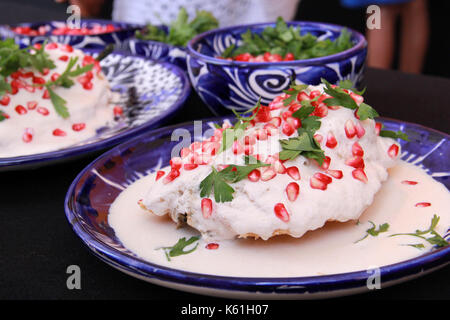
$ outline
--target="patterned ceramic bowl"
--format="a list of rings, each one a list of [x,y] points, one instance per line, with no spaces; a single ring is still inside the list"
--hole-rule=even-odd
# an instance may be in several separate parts
[[[189,75],[193,86],[204,101],[214,113],[218,115],[229,114],[233,108],[239,111],[244,111],[254,106],[261,96],[263,103],[268,103],[289,87],[290,78],[294,76],[299,83],[316,85],[320,83],[320,79],[324,78],[333,84],[341,80],[348,79],[357,85],[361,84],[367,51],[367,43],[363,35],[353,30],[349,29],[354,46],[340,53],[323,57],[310,59],[279,62],[264,62],[260,63],[250,62],[230,61],[218,58],[228,46],[240,43],[242,34],[249,29],[256,33],[260,33],[266,27],[270,26],[275,27],[274,23],[243,25],[212,30],[199,35],[190,41],[187,46],[188,54],[187,60]],[[302,34],[309,33],[317,36],[319,40],[329,39],[333,40],[337,38],[344,27],[330,24],[310,22],[287,22],[288,26],[300,27]]]
[[[65,32],[61,31],[68,26],[65,21],[54,21],[31,23],[23,23],[12,26],[0,26],[0,38],[14,38],[17,43],[27,46],[37,43],[41,43],[46,40],[50,42],[55,42],[69,44],[76,48],[102,48],[109,44],[114,44],[119,45],[128,38],[134,35],[135,30],[142,26],[104,20],[88,20],[82,19],[80,29],[71,29],[73,32]],[[92,34],[81,34],[83,29],[98,30]],[[36,31],[31,33],[27,30],[29,28]],[[23,32],[16,32],[17,28]]]
[[[151,59],[156,60],[163,62],[168,62],[176,65],[185,70],[187,69],[186,63],[186,59],[187,53],[185,47],[171,45],[166,43],[155,41],[141,40],[134,37],[127,40],[123,43],[122,49],[130,52],[135,55],[143,56]],[[166,32],[168,31],[167,27],[161,25],[161,28]]]

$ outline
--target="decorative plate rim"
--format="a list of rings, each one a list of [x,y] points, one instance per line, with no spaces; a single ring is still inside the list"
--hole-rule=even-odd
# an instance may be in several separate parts
[[[202,54],[195,50],[194,50],[193,46],[204,38],[210,35],[240,28],[250,28],[274,25],[276,23],[266,23],[244,24],[226,27],[218,28],[202,33],[196,36],[189,41],[186,47],[189,56],[210,63],[218,65],[245,66],[265,67],[270,66],[287,66],[294,65],[299,66],[303,65],[322,64],[338,61],[347,57],[352,56],[357,52],[367,47],[367,42],[364,36],[359,32],[351,28],[331,23],[306,21],[287,21],[287,25],[301,26],[311,26],[319,28],[323,27],[327,30],[338,30],[347,29],[358,39],[357,43],[351,48],[335,54],[322,57],[298,60],[274,62],[255,62],[231,61],[217,58]]]
[[[179,97],[167,110],[142,124],[114,135],[102,140],[74,147],[68,147],[63,149],[41,153],[14,157],[8,157],[0,158],[0,169],[11,168],[20,165],[26,165],[38,162],[45,162],[73,156],[77,156],[110,147],[120,143],[129,138],[139,135],[145,131],[154,128],[157,123],[163,121],[167,121],[177,111],[182,107],[189,96],[191,92],[191,86],[187,74],[179,67],[168,62],[163,62],[121,51],[114,51],[113,53],[127,57],[131,57],[148,61],[158,64],[169,70],[180,78],[183,86]],[[83,49],[83,51],[92,52],[99,52],[99,49]]]
[[[371,275],[365,270],[319,276],[295,277],[244,277],[222,276],[191,272],[159,265],[142,259],[138,257],[133,257],[123,253],[101,241],[84,228],[82,221],[71,209],[75,189],[81,178],[88,172],[100,161],[110,157],[119,149],[128,148],[139,140],[138,136],[108,151],[94,160],[79,173],[70,186],[66,195],[64,203],[64,208],[67,220],[76,234],[95,256],[119,269],[125,270],[132,274],[175,284],[206,287],[205,288],[238,292],[294,294],[305,293],[326,292],[356,288],[366,284],[367,278]],[[380,267],[381,277],[385,283],[413,275],[420,275],[431,269],[444,266],[450,262],[450,245],[397,263]],[[446,138],[450,138],[449,134],[414,123],[383,117],[378,118],[387,123],[405,124],[441,134]],[[158,136],[176,128],[190,124],[192,122],[186,122],[150,131],[147,135]],[[206,122],[214,122],[231,118],[229,116],[201,119]]]

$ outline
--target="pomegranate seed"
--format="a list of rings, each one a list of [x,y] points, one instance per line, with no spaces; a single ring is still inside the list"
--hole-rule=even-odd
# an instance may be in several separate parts
[[[271,167],[266,167],[262,169],[261,176],[261,180],[264,181],[268,181],[274,178],[276,175],[277,174],[275,170]]]
[[[399,146],[395,144],[393,144],[389,147],[388,151],[388,155],[392,158],[393,158],[393,159],[397,157],[399,150]]]
[[[358,142],[355,142],[352,146],[352,153],[355,157],[356,156],[362,157],[364,154],[364,152],[362,148]]]
[[[171,159],[170,162],[169,162],[172,169],[173,170],[177,170],[181,169],[182,163],[182,159],[179,157],[175,157]]]
[[[188,171],[196,169],[199,166],[196,164],[185,164],[184,163],[183,168]]]
[[[357,105],[360,105],[364,100],[364,98],[360,95],[356,94],[352,92],[350,92],[350,97],[355,101]]]
[[[334,135],[332,134],[334,133],[329,132],[327,136],[326,146],[329,148],[333,149],[334,148],[337,146],[337,141]]]
[[[352,171],[352,177],[363,182],[366,183],[368,182],[368,179],[363,169],[359,168]]]
[[[90,90],[94,87],[93,86],[92,82],[87,82],[83,84],[83,88],[86,90]]]
[[[60,74],[58,73],[53,73],[51,76],[51,81],[56,81],[60,76]]]
[[[22,77],[26,78],[30,78],[34,77],[34,73],[30,71],[31,72],[27,72],[23,74],[22,73]]]
[[[157,170],[155,181],[159,180],[161,177],[165,175],[165,172],[161,170],[159,170],[158,172]]]
[[[314,174],[313,177],[318,180],[327,184],[330,184],[332,182],[332,178],[322,173],[318,172]]]
[[[113,109],[114,116],[121,116],[123,113],[123,108],[119,106],[115,106]]]
[[[314,138],[317,142],[319,145],[323,140],[323,136],[319,134],[316,134],[315,133]],[[337,142],[336,143],[337,145]]]
[[[52,134],[55,136],[62,137],[67,135],[66,132],[60,129],[55,129]]]
[[[286,111],[282,113],[281,116],[284,121],[286,121],[287,118],[292,116],[292,112],[288,111]]]
[[[261,174],[259,170],[257,169],[255,169],[251,171],[248,175],[248,179],[253,182],[257,182],[261,178]]]
[[[365,130],[362,125],[358,122],[355,127],[356,131],[356,134],[358,138],[360,138],[364,136],[365,132]]]
[[[291,166],[286,169],[287,174],[293,179],[296,180],[300,180],[301,178],[300,173],[298,167],[294,166]]]
[[[27,114],[27,110],[24,106],[20,105],[18,105],[15,107],[15,111],[20,115],[22,115]]]
[[[294,202],[297,198],[299,194],[299,186],[296,182],[292,182],[288,184],[286,188],[286,193],[289,200],[289,201]]]
[[[313,176],[310,180],[310,184],[311,188],[316,189],[322,190],[326,190],[327,188],[327,183],[324,182],[314,177]]]
[[[215,250],[219,248],[219,244],[215,243],[209,243],[204,247],[207,249],[211,250]]]
[[[251,136],[245,136],[244,139],[244,144],[247,145],[254,145],[256,142],[256,137],[253,135],[249,135]]]
[[[293,129],[297,129],[301,126],[301,122],[298,118],[292,117],[288,117],[286,120],[286,122],[290,124],[290,125],[295,128]]]
[[[284,205],[285,204],[280,203],[277,203],[274,207],[274,211],[276,216],[280,219],[285,222],[289,222],[290,218],[289,214]]]
[[[418,182],[409,180],[404,180],[400,183],[408,185],[414,185],[418,184]]]
[[[235,155],[238,155],[244,152],[244,148],[240,142],[236,140],[237,141],[234,141],[232,146],[232,150]]]
[[[275,170],[278,174],[283,174],[287,172],[285,171],[287,171],[285,167],[282,163],[281,161],[277,160],[272,164],[272,165]]]
[[[73,52],[73,50],[74,50],[72,46],[68,44],[64,44],[66,45],[61,45],[61,50],[67,52]]]
[[[7,106],[10,102],[10,98],[9,96],[5,94],[0,101],[0,104],[4,106]]]
[[[253,154],[254,150],[254,147],[251,145],[245,145],[244,148],[244,153],[245,155],[249,155]]]
[[[58,48],[58,44],[56,43],[50,43],[46,45],[45,49],[49,50]]]
[[[345,164],[352,167],[357,168],[364,169],[365,165],[363,158],[359,156],[355,156],[346,160]]]
[[[340,170],[327,170],[326,173],[337,179],[341,179],[343,176],[343,172]]]
[[[48,90],[46,89],[44,92],[43,96],[41,97],[44,99],[50,99],[50,95]]]
[[[44,78],[40,77],[33,77],[32,81],[34,84],[38,84],[41,85],[46,83],[44,82],[46,82]]]
[[[288,52],[288,54],[287,52],[284,58],[285,61],[290,61],[294,60],[295,57],[294,57],[293,53]]]
[[[182,148],[180,152],[181,159],[182,157],[183,159],[187,157],[191,153],[190,149],[185,147],[186,148]]]
[[[321,166],[320,166],[323,170],[327,170],[329,167],[331,162],[331,158],[327,156],[326,155],[323,161]]]
[[[353,121],[351,120],[347,120],[345,124],[345,131],[346,135],[349,139],[353,138],[356,134],[356,129]]]
[[[72,125],[72,130],[77,132],[81,131],[85,129],[86,125],[85,123],[77,123]]]
[[[279,127],[281,125],[282,119],[279,117],[273,117],[269,122],[269,123],[274,125],[275,127]]]
[[[64,56],[60,56],[59,59],[60,60],[65,62],[69,60],[69,57],[66,55],[62,55]]]
[[[320,103],[315,109],[313,113],[311,113],[311,115],[321,117],[321,118],[325,117],[328,113],[328,108],[324,103]]]
[[[382,128],[382,124],[380,123],[375,123],[375,131],[377,135],[379,135]]]
[[[278,130],[276,126],[272,124],[266,124],[265,126],[264,124],[264,129],[265,129],[268,136],[273,136],[277,134],[278,134]]]
[[[26,128],[22,137],[22,140],[26,143],[28,143],[32,141],[33,137],[33,130],[30,128]]]
[[[267,137],[267,133],[266,131],[261,129],[257,129],[256,131],[255,129],[255,135],[257,140],[261,140],[262,141],[267,140],[268,136]]]
[[[416,203],[415,206],[416,207],[427,207],[431,206],[431,203],[427,202],[418,202],[420,203]]]
[[[201,202],[201,208],[203,216],[205,219],[209,218],[212,214],[212,203],[211,199],[207,198],[203,198]]]
[[[297,111],[302,107],[301,104],[295,103],[293,104],[289,107],[289,110],[292,114]],[[297,117],[296,119],[298,120]]]
[[[43,107],[38,107],[37,110],[37,112],[43,115],[43,116],[47,116],[49,114],[49,110],[47,108]]]
[[[168,175],[164,178],[163,183],[165,184],[169,183],[176,179],[180,174],[179,170],[173,169],[167,174]]]
[[[34,110],[37,106],[38,103],[35,101],[29,101],[27,104],[27,108],[30,110]]]
[[[301,92],[297,95],[297,100],[301,102],[302,101],[306,100],[310,100],[310,97],[303,91]]]
[[[206,153],[210,155],[215,155],[216,153],[220,148],[220,143],[216,142],[204,142],[202,145],[202,152]]]
[[[286,136],[290,136],[291,135],[295,132],[295,128],[290,124],[287,122],[285,122],[282,127],[282,133],[286,135]]]

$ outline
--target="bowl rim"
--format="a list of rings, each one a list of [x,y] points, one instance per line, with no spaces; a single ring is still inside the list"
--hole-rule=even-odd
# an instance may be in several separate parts
[[[63,149],[28,155],[0,158],[0,169],[6,169],[13,168],[19,165],[27,165],[35,163],[57,160],[57,159],[66,158],[97,151],[114,146],[123,142],[128,139],[132,139],[137,136],[156,126],[159,122],[168,120],[172,116],[184,105],[191,92],[191,86],[187,74],[180,67],[168,62],[164,62],[121,51],[113,51],[113,54],[117,54],[126,57],[131,57],[148,61],[158,64],[169,70],[178,76],[184,85],[181,91],[180,96],[169,108],[159,115],[133,128],[124,131],[105,139],[91,143],[74,147],[68,147]],[[82,51],[90,53],[100,52],[100,49],[83,48]]]
[[[361,33],[351,28],[344,26],[325,22],[307,21],[286,21],[287,26],[309,26],[321,29],[336,31],[346,29],[357,39],[357,43],[352,47],[336,54],[320,57],[308,59],[276,62],[250,62],[220,59],[203,54],[194,49],[194,45],[210,35],[229,31],[240,28],[254,28],[266,26],[275,26],[275,22],[247,24],[236,25],[227,27],[217,28],[200,34],[191,39],[188,43],[186,48],[189,55],[190,56],[209,63],[218,65],[243,66],[269,66],[312,65],[323,64],[338,61],[353,55],[367,47],[367,41]]]
[[[250,292],[296,294],[301,293],[329,292],[363,287],[371,274],[367,270],[363,270],[319,276],[293,277],[244,277],[212,275],[181,270],[146,261],[139,257],[126,254],[105,243],[85,228],[83,221],[72,209],[73,200],[75,196],[75,190],[81,179],[99,163],[113,155],[117,154],[135,144],[141,139],[143,134],[117,146],[96,158],[79,173],[70,185],[64,201],[64,208],[66,217],[73,230],[83,243],[97,257],[116,268],[138,278],[154,279],[174,284],[197,286],[213,289],[224,290],[236,292]],[[378,267],[385,287],[390,283],[415,275],[421,275],[432,269],[445,266],[450,263],[450,246],[427,252],[419,256],[392,264]],[[383,117],[379,117],[384,122],[411,126],[415,128],[430,131],[442,135],[446,138],[450,138],[448,134],[419,124]],[[144,136],[156,139],[167,132],[176,128],[192,125],[192,121],[148,131]],[[232,116],[201,119],[205,122],[213,122],[228,119]]]

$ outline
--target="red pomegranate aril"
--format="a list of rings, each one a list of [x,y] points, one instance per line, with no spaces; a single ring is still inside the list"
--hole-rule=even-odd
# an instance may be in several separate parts
[[[43,94],[42,98],[45,99],[50,99],[50,95],[48,90],[46,89]]]
[[[33,77],[32,83],[33,82],[35,84],[41,85],[46,83],[44,82],[46,82],[44,78],[40,77]]]
[[[286,188],[286,193],[289,200],[289,201],[294,202],[297,198],[299,194],[299,186],[296,182],[292,182],[288,184]]]
[[[274,125],[275,127],[279,127],[281,125],[282,121],[283,120],[279,117],[274,117],[268,122]]]
[[[209,218],[212,214],[212,200],[208,198],[203,198],[201,202],[201,208],[203,216],[205,219]]]
[[[52,134],[55,136],[59,137],[63,137],[67,135],[67,133],[66,132],[62,130],[57,128],[58,129],[53,130]]]
[[[43,107],[38,107],[37,110],[37,112],[44,116],[47,116],[49,114],[49,110],[47,108]]]
[[[352,92],[350,92],[350,97],[355,101],[357,105],[360,105],[364,100],[364,98],[360,95],[356,94]]]
[[[36,102],[38,101],[29,101],[27,104],[27,106],[28,110],[32,110],[36,109],[38,103]]]
[[[51,76],[51,81],[57,81],[57,80],[60,76],[60,74],[55,72],[55,74],[54,72]]]
[[[85,123],[77,123],[72,125],[72,130],[77,132],[81,131],[85,129],[86,125]]]
[[[319,134],[315,134],[314,137],[314,138],[317,142],[319,145],[323,140],[323,136]]]
[[[86,90],[90,90],[94,87],[93,86],[92,82],[87,82],[83,84],[83,88]]]
[[[343,175],[343,172],[340,170],[328,170],[325,172],[334,178],[338,179],[342,179]]]
[[[15,107],[15,111],[20,115],[24,115],[27,114],[27,110],[24,106],[20,105],[18,105]]]
[[[393,159],[397,157],[399,150],[399,146],[397,144],[393,144],[389,147],[388,152],[389,157],[393,158]]]
[[[280,219],[285,222],[289,222],[290,218],[289,214],[284,205],[285,204],[280,203],[277,203],[274,207],[274,211],[276,216]]]
[[[332,178],[322,173],[318,172],[314,174],[313,177],[318,180],[327,184],[330,184],[332,182]]]
[[[311,188],[316,189],[322,190],[326,190],[327,188],[327,183],[324,182],[314,177],[313,177],[311,178],[310,179],[310,184]]]
[[[328,170],[329,167],[331,162],[331,158],[329,156],[325,156],[325,158],[324,158],[321,166],[320,167],[324,170]]]
[[[183,159],[190,155],[191,152],[190,149],[185,147],[186,148],[182,148],[180,152],[181,159],[182,157]]]
[[[368,181],[368,179],[363,169],[359,168],[352,171],[352,177],[358,180],[364,182],[362,183],[367,183]]]
[[[250,53],[244,53],[237,55],[234,59],[234,60],[239,61],[245,62],[249,61],[252,56]]]
[[[293,117],[288,117],[286,120],[286,122],[290,124],[290,125],[294,127],[294,129],[298,129],[301,125],[301,121],[297,118]]]
[[[293,179],[298,181],[299,180],[301,179],[300,173],[298,167],[294,166],[291,166],[286,169],[287,174]]]
[[[346,135],[349,139],[353,138],[356,134],[356,129],[353,121],[351,120],[347,120],[345,124],[345,131]]]
[[[10,102],[10,97],[6,94],[5,93],[0,101],[0,104],[4,106],[7,106]]]
[[[163,182],[165,184],[169,183],[176,179],[180,175],[180,171],[175,169],[172,169],[167,175],[164,179]]]
[[[278,134],[278,130],[277,128],[274,124],[270,123],[265,125],[264,126],[264,130],[266,130],[266,134],[269,136],[273,136],[277,134]]]
[[[333,149],[334,148],[337,146],[337,141],[333,133],[329,132],[327,136],[326,146],[329,148]]]
[[[281,113],[281,116],[284,121],[286,121],[286,119],[292,116],[292,112],[288,111],[284,111],[286,112]]]
[[[354,168],[357,168],[364,169],[365,165],[363,158],[359,156],[355,156],[346,160],[345,164]]]
[[[275,170],[271,167],[266,167],[261,170],[261,180],[264,181],[268,181],[274,178],[276,175],[277,174]]]
[[[62,55],[64,56],[60,56],[59,59],[60,60],[65,62],[69,60],[69,57],[66,55]]]
[[[428,207],[431,206],[431,203],[427,202],[418,202],[420,203],[416,203],[415,206],[416,207],[422,207],[420,208],[424,207]]]
[[[242,144],[237,140],[233,142],[232,149],[233,153],[236,155],[242,154],[244,152],[244,148]]]
[[[403,180],[401,183],[407,185],[415,185],[419,183],[416,181],[407,180]]]
[[[287,170],[281,161],[277,160],[275,161],[274,161],[272,165],[275,170],[278,174],[285,174]]]
[[[61,50],[67,52],[73,52],[73,50],[74,50],[72,46],[68,44],[64,44],[66,45],[61,45]]]
[[[183,168],[188,171],[196,169],[198,166],[198,164],[185,164],[184,163]]]
[[[247,155],[252,155],[254,151],[254,146],[252,145],[245,145],[244,148],[244,154]]]
[[[379,135],[381,131],[383,125],[380,123],[375,123],[375,131],[377,135]]]
[[[46,45],[45,49],[49,50],[58,48],[58,44],[56,43],[50,43]]]
[[[161,170],[160,170],[158,171],[157,171],[155,179],[155,181],[159,180],[161,177],[165,175],[165,172]]]
[[[362,125],[358,122],[355,127],[356,131],[356,134],[358,138],[362,138],[364,136],[365,132],[365,130]]]
[[[258,169],[255,169],[251,171],[248,175],[249,176],[247,176],[250,181],[255,182],[259,181],[261,177],[261,173],[260,172]]]
[[[207,249],[211,250],[215,250],[219,248],[219,244],[215,243],[209,243],[204,247]]]
[[[362,157],[364,154],[364,152],[362,148],[358,142],[355,142],[352,146],[352,155]]]
[[[311,113],[311,115],[316,116],[323,118],[323,117],[327,116],[328,112],[328,108],[324,103],[320,103],[315,109],[313,113]]]
[[[245,136],[244,139],[244,144],[247,145],[254,145],[256,142],[256,137],[253,135],[249,135],[251,136]]]
[[[293,53],[288,52],[288,54],[287,52],[284,58],[285,61],[291,61],[295,59],[293,58],[295,58]]]
[[[295,128],[290,124],[288,122],[284,122],[286,123],[283,123],[282,129],[282,133],[286,135],[286,136],[290,136],[295,132]]]
[[[301,104],[294,102],[294,103],[290,105],[289,110],[292,114],[299,110],[302,107]]]
[[[170,165],[173,170],[177,170],[181,169],[182,163],[182,159],[179,157],[175,157],[171,159],[169,163],[170,163]]]
[[[32,141],[33,137],[33,130],[30,128],[26,128],[22,137],[22,140],[26,143],[30,143]]]
[[[259,140],[263,141],[267,140],[268,136],[266,131],[262,129],[259,129],[255,130],[255,135],[257,140]]]
[[[116,116],[117,117],[122,115],[123,113],[123,108],[119,106],[115,106],[113,109],[113,113],[115,117]]]
[[[301,102],[302,101],[306,100],[310,100],[310,98],[308,94],[303,91],[301,92],[297,95],[297,100]]]

